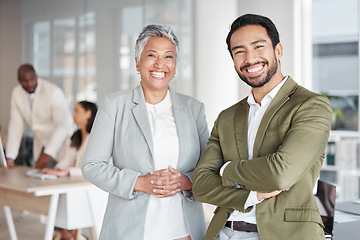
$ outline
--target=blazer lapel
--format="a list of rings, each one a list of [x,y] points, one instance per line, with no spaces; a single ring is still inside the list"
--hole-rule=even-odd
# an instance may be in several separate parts
[[[248,159],[248,149],[247,136],[248,122],[249,106],[247,103],[247,97],[240,102],[238,107],[236,111],[235,122],[235,136],[239,155],[239,159]]]
[[[171,95],[171,99],[173,108],[177,131],[179,143],[179,157],[178,162],[176,168],[178,169],[182,169],[182,165],[183,154],[186,150],[186,145],[187,147],[186,140],[187,135],[186,137],[187,130],[186,132],[187,126],[187,114],[176,92],[169,86],[169,90]]]
[[[269,124],[275,114],[281,107],[286,102],[290,99],[289,96],[290,95],[294,92],[297,86],[297,84],[294,80],[289,77],[288,78],[284,84],[280,89],[266,111],[262,119],[258,129],[254,145],[253,153],[253,157],[256,158],[258,155],[259,150]]]
[[[139,86],[134,89],[133,90],[133,103],[135,104],[133,108],[132,107],[132,112],[137,123],[144,136],[152,156],[154,156],[153,147],[153,142],[151,129],[150,124],[148,118],[143,91],[141,85],[141,83]]]

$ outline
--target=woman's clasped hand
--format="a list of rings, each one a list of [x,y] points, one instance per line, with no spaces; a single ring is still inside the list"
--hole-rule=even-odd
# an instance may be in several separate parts
[[[139,177],[137,182],[136,182],[134,190],[144,192],[151,195],[156,195],[156,197],[161,198],[169,197],[173,196],[178,193],[185,190],[191,190],[191,182],[189,178],[185,175],[171,166],[166,169],[164,169],[150,172],[150,173],[142,177]]]

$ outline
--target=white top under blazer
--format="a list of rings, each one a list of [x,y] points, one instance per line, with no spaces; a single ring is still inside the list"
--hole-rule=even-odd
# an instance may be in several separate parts
[[[156,170],[166,169],[170,165],[175,168],[177,168],[179,153],[179,143],[176,128],[176,124],[172,108],[172,105],[169,90],[166,96],[160,103],[154,105],[146,103],[152,134],[154,147],[154,161]],[[185,222],[180,193],[178,193],[172,197],[162,198],[158,198],[154,195],[150,195],[149,205],[147,211],[145,223],[144,238],[146,240],[164,240],[181,238],[189,235]]]

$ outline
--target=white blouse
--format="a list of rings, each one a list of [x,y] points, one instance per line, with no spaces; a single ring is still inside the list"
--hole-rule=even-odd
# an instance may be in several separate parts
[[[59,168],[63,170],[69,170],[71,176],[81,176],[82,174],[80,167],[81,167],[82,161],[82,160],[86,147],[89,138],[88,134],[85,139],[83,141],[79,149],[70,146],[71,142],[70,138],[68,138],[65,144],[66,144],[66,153],[64,158],[59,161],[55,167],[55,168]]]
[[[166,169],[170,165],[176,169],[179,155],[179,144],[175,121],[170,94],[168,90],[166,97],[158,104],[154,105],[146,103],[148,115],[152,132],[154,148],[154,158],[155,170]],[[179,192],[177,194],[171,197],[159,198],[151,194],[145,221],[144,238],[146,240],[165,240],[181,238],[189,235],[189,232],[186,226],[182,205],[182,199]]]

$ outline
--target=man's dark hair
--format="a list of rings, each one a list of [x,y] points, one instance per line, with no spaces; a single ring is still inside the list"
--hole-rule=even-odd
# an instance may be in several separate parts
[[[98,109],[96,104],[92,102],[86,101],[82,101],[78,102],[85,110],[86,111],[90,110],[91,111],[91,115],[89,119],[86,127],[86,131],[89,133],[90,133],[93,125],[96,114]],[[74,132],[71,138],[71,147],[74,147],[79,148],[81,145],[83,139],[82,138],[81,131],[79,128],[78,130]]]
[[[272,42],[272,43],[274,50],[276,46],[280,41],[279,34],[273,22],[268,18],[264,16],[252,14],[246,14],[237,18],[232,24],[230,28],[230,31],[227,36],[226,41],[231,57],[232,55],[230,41],[232,34],[240,28],[244,26],[251,25],[259,25],[265,28],[269,37]]]
[[[23,64],[18,68],[17,76],[18,74],[18,80],[20,80],[21,76],[24,72],[31,72],[36,75],[36,72],[34,68],[31,64],[27,63]]]

